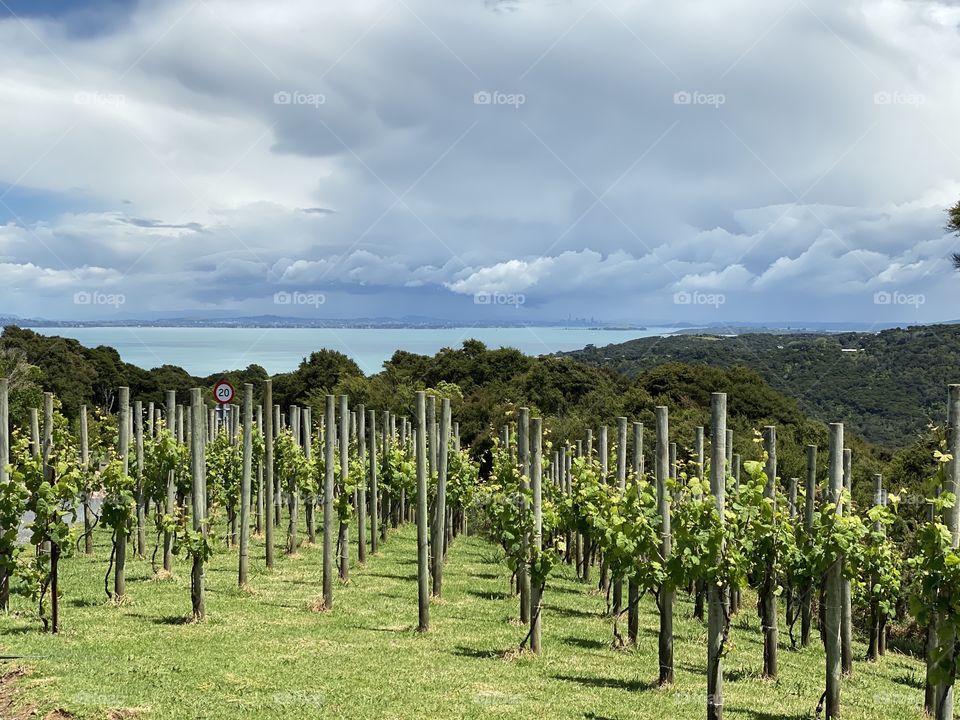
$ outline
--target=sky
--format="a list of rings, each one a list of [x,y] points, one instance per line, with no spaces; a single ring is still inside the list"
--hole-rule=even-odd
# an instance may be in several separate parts
[[[350,0],[162,0],[78,2],[0,0],[0,316],[88,319],[273,315],[331,318],[422,316],[450,320],[531,322],[581,317],[613,322],[928,322],[960,319],[960,277],[949,261],[960,240],[945,231],[946,209],[960,200],[960,2],[916,0],[687,0],[672,3],[611,0]]]

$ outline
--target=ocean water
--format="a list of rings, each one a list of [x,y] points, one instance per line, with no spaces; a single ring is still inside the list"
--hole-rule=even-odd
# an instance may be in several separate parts
[[[422,329],[418,328],[198,328],[163,327],[60,327],[56,328],[33,328],[39,333],[74,338],[87,346],[107,345],[116,348],[125,361],[147,369],[166,364],[179,365],[192,374],[203,376],[230,369],[241,369],[255,362],[271,373],[292,371],[309,352],[326,348],[340,351],[354,359],[366,375],[378,372],[397,349],[431,356],[444,347],[459,348],[466,339],[477,339],[491,348],[514,347],[527,354],[538,355],[579,349],[589,344],[603,346],[642,337],[666,335],[676,331],[674,327],[653,327],[640,330],[610,330],[559,327],[461,328]]]

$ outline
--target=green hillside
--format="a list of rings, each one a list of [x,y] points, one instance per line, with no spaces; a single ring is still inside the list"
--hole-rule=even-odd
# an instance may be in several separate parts
[[[960,325],[935,325],[886,330],[878,333],[805,334],[681,335],[662,338],[646,338],[600,348],[591,346],[568,354],[580,361],[608,368],[632,378],[654,367],[673,362],[724,367],[745,366],[757,371],[773,388],[798,401],[803,412],[825,422],[840,421],[869,440],[887,446],[904,446],[913,441],[932,419],[941,420],[945,414],[945,386],[952,382],[960,382]]]

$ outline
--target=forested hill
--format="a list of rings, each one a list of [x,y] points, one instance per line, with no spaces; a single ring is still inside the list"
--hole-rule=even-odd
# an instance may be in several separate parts
[[[941,423],[946,414],[946,384],[960,381],[960,325],[935,325],[886,330],[876,333],[806,334],[683,335],[645,338],[600,348],[592,346],[568,354],[576,359],[633,377],[653,367],[673,362],[700,363],[718,367],[743,366],[756,370],[771,386],[788,396],[797,399],[805,413],[824,422],[841,421],[871,441],[887,446],[903,446],[912,442],[931,420]]]

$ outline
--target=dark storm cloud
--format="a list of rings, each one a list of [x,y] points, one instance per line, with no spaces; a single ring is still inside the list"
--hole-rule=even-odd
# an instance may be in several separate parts
[[[956,2],[790,2],[651,5],[628,2],[359,2],[344,6],[306,3],[236,5],[214,0],[142,4],[113,30],[81,43],[59,31],[58,19],[35,18],[31,27],[52,50],[42,53],[20,23],[0,20],[1,100],[19,113],[0,119],[0,132],[17,140],[0,164],[0,183],[29,184],[59,197],[77,188],[109,209],[82,213],[66,203],[35,222],[0,227],[4,271],[55,313],[68,289],[92,282],[137,289],[126,309],[168,301],[175,308],[273,310],[273,293],[298,289],[346,298],[333,314],[447,314],[475,318],[493,310],[472,304],[482,292],[523,293],[529,318],[586,314],[619,319],[821,319],[843,310],[849,319],[937,319],[958,290],[947,259],[956,240],[942,235],[943,209],[960,195],[956,161],[960,151],[950,119],[960,112]],[[874,302],[876,292],[924,292],[931,301],[912,308]],[[697,292],[726,298],[713,306],[694,303]]]

